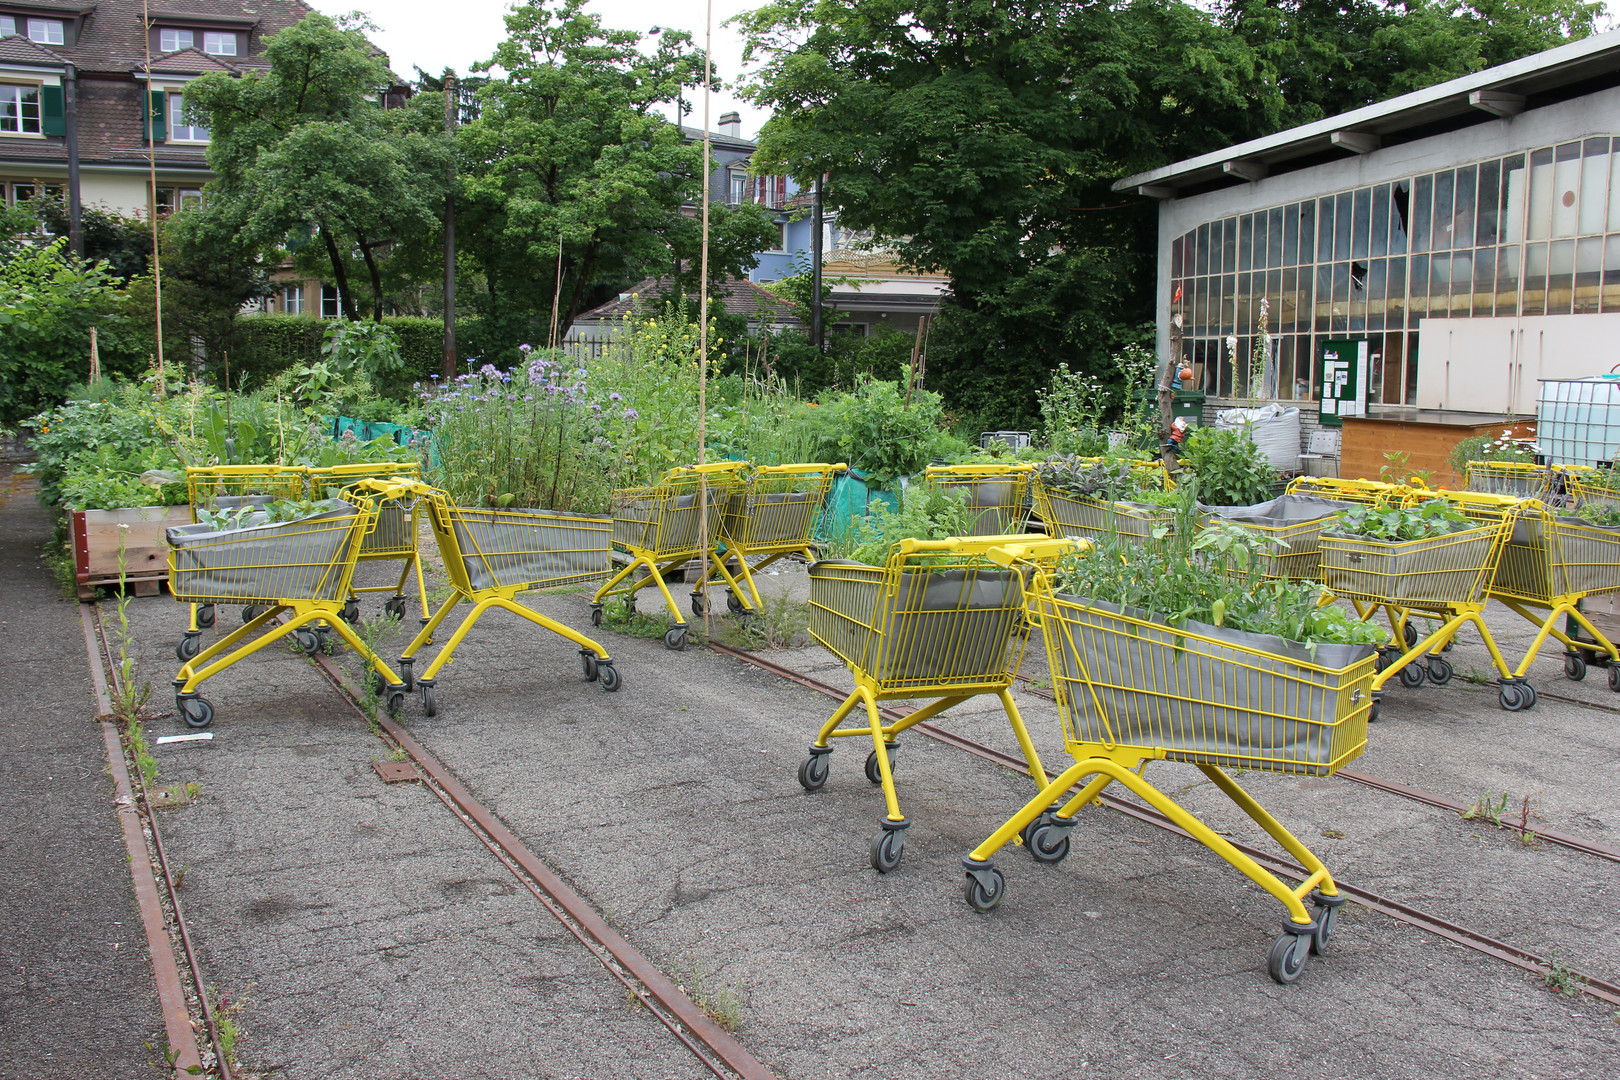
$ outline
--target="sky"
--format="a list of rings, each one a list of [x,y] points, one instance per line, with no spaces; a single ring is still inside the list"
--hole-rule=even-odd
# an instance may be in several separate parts
[[[474,63],[488,59],[504,35],[503,15],[511,0],[407,0],[306,0],[313,8],[331,16],[359,9],[379,28],[373,39],[389,56],[392,69],[405,78],[413,78],[416,66],[436,76],[447,66],[464,73]],[[706,0],[592,0],[589,7],[608,28],[647,31],[656,26],[688,30],[699,47],[703,46]],[[741,68],[742,40],[736,32],[720,25],[726,18],[760,5],[759,0],[713,0],[713,59],[721,79],[728,84],[736,82]],[[753,139],[768,114],[747,104],[728,90],[711,98],[711,129],[718,129],[719,116],[731,110],[743,114],[742,136]],[[702,126],[702,107],[700,102],[685,121],[692,126]]]

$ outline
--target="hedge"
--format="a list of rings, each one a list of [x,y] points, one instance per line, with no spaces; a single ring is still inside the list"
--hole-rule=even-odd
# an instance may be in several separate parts
[[[317,360],[328,321],[297,315],[268,314],[240,317],[235,326],[236,349],[230,360],[232,385],[241,385],[245,376],[248,388],[261,385],[295,364]],[[384,318],[383,322],[396,331],[406,365],[398,378],[404,386],[442,371],[443,322],[437,318],[401,316]],[[459,316],[456,322],[458,355],[461,359],[482,357],[482,320],[477,316]]]

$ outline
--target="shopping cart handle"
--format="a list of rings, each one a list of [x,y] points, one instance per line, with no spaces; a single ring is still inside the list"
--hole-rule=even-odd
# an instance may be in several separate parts
[[[1090,540],[1071,538],[1049,538],[1031,542],[1000,545],[989,550],[986,555],[991,561],[1003,566],[1010,566],[1019,561],[1055,560],[1067,554],[1077,554],[1091,549],[1093,545]]]

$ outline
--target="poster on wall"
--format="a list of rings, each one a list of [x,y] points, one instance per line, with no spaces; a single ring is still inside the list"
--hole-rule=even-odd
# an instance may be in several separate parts
[[[1366,414],[1365,399],[1369,378],[1369,342],[1365,339],[1328,339],[1321,342],[1318,350],[1317,381],[1321,425],[1335,427],[1342,426],[1343,417],[1360,417]]]

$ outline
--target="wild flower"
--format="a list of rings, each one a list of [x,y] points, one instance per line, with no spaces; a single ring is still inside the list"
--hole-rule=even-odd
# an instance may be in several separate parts
[[[639,418],[639,412],[633,408],[625,408],[623,415],[624,419],[629,420],[633,420]]]

